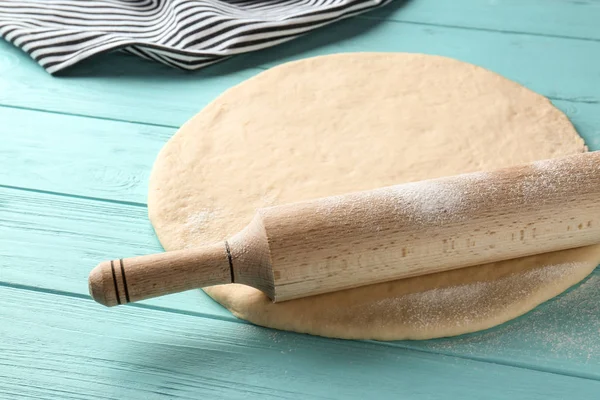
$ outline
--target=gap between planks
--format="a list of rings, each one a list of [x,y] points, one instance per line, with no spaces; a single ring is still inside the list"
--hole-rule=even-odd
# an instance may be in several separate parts
[[[89,196],[66,193],[23,187],[8,185],[0,184],[0,188],[12,190],[24,191],[26,192],[43,194],[55,196],[86,200],[93,201],[103,202],[113,204],[125,205],[144,208],[148,208],[146,203],[135,202],[123,200],[118,200],[106,198],[93,197]]]
[[[221,316],[212,314],[196,312],[191,311],[141,303],[130,303],[123,306],[125,306],[156,311],[166,312],[176,314],[210,319],[214,320],[231,322],[245,324],[250,324],[249,322],[230,316]],[[8,288],[25,291],[28,291],[72,298],[80,299],[88,301],[93,301],[89,295],[61,290],[40,287],[20,284],[0,281],[0,287]]]
[[[0,108],[20,110],[30,112],[38,112],[65,116],[70,117],[82,118],[105,121],[123,123],[154,127],[172,129],[179,129],[182,125],[170,124],[164,124],[134,120],[128,120],[124,119],[91,115],[46,109],[5,104],[0,103]],[[584,98],[571,98],[556,96],[543,96],[552,101],[563,101],[571,103],[592,104],[600,104],[599,100]],[[270,68],[261,68],[256,74],[268,69]],[[109,199],[103,199],[106,201],[112,201]],[[20,189],[29,190],[26,188],[22,188]],[[4,187],[1,184],[0,187]]]
[[[145,126],[149,126],[162,128],[177,129],[180,127],[176,125],[164,124],[132,120],[128,120],[117,118],[107,117],[77,113],[73,113],[64,111],[60,111],[30,107],[20,106],[0,103],[0,108],[14,109],[31,112],[37,112],[60,115],[69,117],[86,118],[114,122],[133,124]]]
[[[600,379],[592,374],[577,373],[568,371],[562,371],[558,369],[547,366],[542,366],[526,362],[512,361],[505,361],[492,356],[483,357],[472,355],[462,355],[451,352],[447,352],[415,346],[406,341],[404,343],[379,341],[373,340],[348,340],[354,342],[370,343],[375,345],[403,349],[426,354],[437,355],[459,359],[479,362],[504,366],[545,373],[594,381],[600,381]],[[153,311],[182,315],[219,321],[229,322],[247,325],[256,326],[247,321],[235,317],[221,316],[211,314],[195,312],[139,303],[132,303],[123,306],[143,309]],[[0,281],[0,287],[8,288],[21,291],[27,291],[47,294],[55,296],[61,296],[93,302],[90,296],[78,293],[5,282]],[[293,334],[300,334],[295,332],[280,331],[281,332]],[[275,329],[261,327],[265,329],[270,329],[274,331],[279,331]]]
[[[62,106],[55,111],[49,111],[48,108],[53,108],[52,103],[48,104],[44,104],[44,98],[38,107],[30,107],[25,98],[20,98],[15,100],[11,97],[6,98],[4,102],[0,103],[8,107],[19,108],[24,110],[28,110],[46,112],[51,112],[59,114],[86,117],[98,119],[103,119],[111,121],[121,121],[138,124],[161,127],[176,128],[186,119],[195,113],[191,109],[188,113],[182,114],[180,113],[178,118],[174,119],[170,117],[163,116],[163,119],[158,118],[153,122],[148,121],[149,117],[145,115],[138,120],[131,120],[132,116],[121,113],[106,116],[101,115],[97,116],[88,114],[95,112],[84,108],[90,107],[86,105],[79,112],[73,109],[73,112],[62,110]],[[389,23],[393,25],[403,24],[409,26],[415,26],[419,25],[433,27],[439,27],[440,31],[435,34],[443,34],[445,30],[462,30],[466,32],[474,31],[474,32],[488,32],[499,34],[503,33],[507,35],[513,34],[518,35],[528,35],[534,37],[546,36],[554,38],[559,38],[570,41],[576,40],[589,42],[591,40],[595,43],[600,41],[600,39],[583,39],[578,37],[572,38],[567,35],[554,35],[539,33],[523,32],[515,30],[506,30],[483,27],[465,27],[458,25],[423,22],[407,22],[397,21],[393,19],[387,19],[383,18],[381,26]],[[250,61],[250,65],[243,69],[245,73],[244,76],[236,76],[234,80],[237,83],[248,74],[248,76],[253,75],[268,68],[276,61],[289,61],[295,59],[294,54],[287,54],[284,48],[284,55],[283,59],[273,61],[273,53],[268,51],[264,51],[252,53],[245,55],[240,55],[240,60],[245,60]],[[588,93],[588,96],[576,97],[577,93],[565,93],[565,96],[551,96],[556,93],[551,92],[547,97],[552,100],[563,100],[576,103],[580,102],[590,104],[598,103],[598,100],[593,97],[593,93]],[[355,22],[364,21],[360,26],[365,25],[361,29],[365,28],[372,29],[366,21],[377,19],[378,18],[367,16],[357,16]],[[402,47],[408,45],[405,43],[399,47],[390,45],[382,49],[377,47],[372,50],[386,51],[393,50],[411,50],[410,45],[408,49]],[[218,87],[221,83],[214,87],[215,91],[205,98],[216,97],[217,91],[221,93],[223,89],[232,86],[231,81],[226,84]],[[365,44],[361,41],[363,44],[353,47],[342,46],[333,52],[346,51],[354,51],[361,50],[361,46]],[[316,34],[310,33],[312,39],[308,39],[308,42],[313,41],[315,45],[322,46],[326,44]],[[503,75],[509,77],[507,74],[489,66],[483,65],[475,60],[468,60],[464,60],[486,67]],[[453,56],[453,54],[446,54],[446,52],[433,46],[433,50],[432,54],[442,54],[446,56]],[[340,39],[345,39],[349,24],[338,25],[339,30],[346,33]],[[409,34],[413,34],[417,39],[427,34],[420,32],[413,32],[409,29]],[[312,51],[312,47],[302,51],[306,57],[313,56]],[[507,44],[503,42],[502,45],[506,45],[509,50],[513,51],[519,51],[511,48],[517,46],[513,44]],[[399,33],[393,29],[389,32],[383,28],[383,33],[391,35]],[[233,64],[229,68],[234,67],[230,72],[234,70],[238,72],[242,71]],[[545,94],[543,90],[532,88],[539,93]],[[21,105],[15,104],[16,105],[8,104],[14,100],[17,103],[22,103]],[[592,54],[594,49],[588,49],[587,54]],[[561,46],[569,48],[570,44],[566,43]],[[459,53],[466,50],[460,47]],[[91,99],[96,102],[100,102],[100,99]],[[448,44],[455,45],[454,40]],[[424,42],[424,46],[428,48],[427,42]],[[519,54],[512,54],[516,58]],[[524,77],[524,79],[531,79],[531,77]],[[357,36],[360,42],[361,35]],[[455,41],[459,41],[459,38],[454,38]],[[525,86],[530,87],[531,82]],[[202,72],[196,76],[202,76]],[[455,58],[461,59],[464,57],[456,57]],[[18,57],[25,57],[22,54]],[[424,52],[429,54],[429,50]],[[37,89],[31,91],[35,93]],[[476,33],[474,37],[479,35]],[[269,54],[271,56],[264,57]],[[32,96],[36,94],[32,92]],[[345,42],[343,40],[339,43]],[[107,113],[110,114],[115,114],[115,113]],[[594,44],[592,47],[596,47]],[[551,76],[549,79],[553,79]]]
[[[69,301],[42,295],[27,296],[17,289],[2,290],[8,306],[3,313],[20,325],[8,331],[14,338],[21,338],[26,323],[51,327],[47,337],[29,346],[33,333],[28,329],[23,352],[19,342],[13,347],[9,336],[6,367],[35,370],[29,361],[38,358],[37,345],[49,345],[39,353],[50,356],[45,364],[36,367],[50,373],[32,382],[37,385],[51,379],[67,379],[64,383],[75,387],[83,385],[70,381],[99,382],[104,386],[91,388],[106,396],[112,388],[120,391],[135,381],[134,390],[164,388],[166,383],[175,390],[201,379],[200,386],[191,387],[195,392],[204,389],[208,380],[231,387],[231,382],[238,384],[249,383],[252,389],[265,388],[255,384],[266,378],[267,388],[278,391],[278,399],[283,394],[294,394],[294,385],[299,390],[296,395],[316,397],[317,393],[304,393],[305,385],[319,381],[328,384],[346,384],[345,390],[359,398],[382,385],[391,394],[401,390],[407,394],[419,395],[428,394],[431,376],[442,386],[441,392],[454,398],[470,397],[467,392],[491,390],[490,384],[496,385],[497,399],[510,398],[503,385],[512,384],[509,392],[542,399],[552,394],[561,398],[579,387],[586,398],[597,391],[597,380],[569,381],[578,377],[545,374],[539,371],[531,371],[525,376],[523,368],[515,368],[410,350],[392,352],[379,345],[354,341],[329,340],[291,333],[276,334],[262,328],[208,321],[200,327],[194,318],[163,316],[123,308],[108,316],[98,312],[91,304],[77,300]],[[384,375],[376,374],[361,383],[355,380],[364,378],[365,366],[372,369],[366,371],[386,371]],[[315,362],[325,365],[316,381],[312,378]],[[24,317],[12,305],[27,303],[27,312]],[[292,373],[271,379],[280,366]],[[82,327],[78,315],[89,315],[90,325]],[[116,371],[122,379],[116,380],[110,371]],[[181,399],[186,393],[169,393]],[[414,387],[415,378],[425,380]],[[38,315],[46,310],[52,310],[50,314]],[[197,370],[198,365],[207,366],[204,370]],[[339,365],[349,369],[330,368]],[[464,380],[465,384],[457,383],[457,378]],[[135,346],[123,346],[129,342]]]
[[[554,34],[513,30],[507,30],[499,29],[457,25],[429,22],[425,22],[397,19],[383,18],[375,16],[363,15],[359,15],[354,18],[369,20],[381,21],[402,24],[437,27],[452,29],[467,30],[495,33],[521,35],[560,39],[575,40],[583,41],[600,42],[600,39],[566,35],[558,34]]]

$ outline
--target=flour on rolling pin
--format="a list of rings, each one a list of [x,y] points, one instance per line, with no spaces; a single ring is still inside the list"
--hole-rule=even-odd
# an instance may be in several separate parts
[[[498,182],[494,172],[481,172],[461,175],[450,179],[442,179],[408,183],[400,186],[394,186],[357,194],[357,203],[348,202],[348,196],[334,196],[326,199],[317,211],[325,216],[335,213],[350,217],[354,212],[358,202],[372,205],[370,213],[377,214],[383,206],[389,211],[406,216],[411,222],[435,226],[441,224],[463,220],[471,217],[482,207],[486,206],[486,198],[497,194],[497,190],[507,190],[506,185]],[[508,188],[513,197],[544,202],[552,200],[548,193],[557,192],[562,185],[585,184],[586,177],[578,173],[583,167],[592,173],[600,173],[600,165],[588,158],[582,163],[574,162],[570,159],[564,159],[562,163],[558,163],[554,160],[542,160],[530,164],[530,171],[525,171],[524,179],[515,180],[515,185]],[[563,201],[571,200],[570,193],[563,193]],[[472,193],[473,184],[480,189],[478,193]],[[373,219],[365,218],[365,223],[372,223]],[[374,225],[373,230],[378,231],[381,227]],[[590,221],[585,221],[585,225],[589,227]]]
[[[489,178],[489,174],[484,172],[470,174],[468,178],[455,183],[451,182],[438,182],[433,180],[407,183],[402,186],[400,191],[397,186],[381,189],[374,193],[370,192],[365,193],[363,199],[371,204],[374,212],[378,211],[378,207],[388,206],[398,214],[402,213],[408,216],[415,222],[431,224],[449,220],[458,220],[467,218],[469,209],[464,197],[464,192],[467,184],[479,184]],[[326,199],[317,211],[325,216],[339,212],[341,207],[347,202],[346,196],[333,196]],[[345,210],[345,215],[352,215],[353,211],[351,202],[350,208]],[[365,218],[365,223],[369,223],[371,219]],[[375,226],[372,228],[377,231],[379,227]]]
[[[581,168],[585,168],[592,173],[600,173],[600,164],[587,159],[582,163],[577,164],[569,162],[569,159],[565,159],[565,162],[560,165],[550,160],[544,160],[533,162],[530,166],[539,173],[535,180],[525,181],[522,188],[524,195],[531,197],[537,196],[541,189],[549,188],[557,191],[559,187],[567,183],[584,183],[585,177],[578,173]]]

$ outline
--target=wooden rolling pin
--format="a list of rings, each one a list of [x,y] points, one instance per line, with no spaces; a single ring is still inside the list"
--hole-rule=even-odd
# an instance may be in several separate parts
[[[90,295],[100,303],[111,306],[201,287],[234,282],[251,286],[263,291],[275,302],[381,282],[502,260],[600,243],[600,152],[591,152],[488,172],[478,172],[260,209],[247,227],[227,240],[200,248],[103,262],[92,271],[89,278]]]

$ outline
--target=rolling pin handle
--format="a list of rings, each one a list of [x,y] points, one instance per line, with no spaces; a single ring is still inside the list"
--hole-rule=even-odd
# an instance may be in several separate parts
[[[108,307],[203,287],[233,282],[233,272],[230,253],[227,241],[205,247],[199,249],[175,251],[143,256],[101,262],[91,272],[88,279],[90,295],[95,301]]]

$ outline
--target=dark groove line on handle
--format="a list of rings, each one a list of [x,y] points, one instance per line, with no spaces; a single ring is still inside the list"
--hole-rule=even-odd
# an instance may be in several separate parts
[[[110,262],[113,280],[117,302],[119,305],[121,304],[119,292],[117,282],[115,272],[113,259]]]
[[[125,293],[125,297],[128,304],[130,301],[130,299],[128,289],[125,272],[124,268],[123,259],[119,259],[120,266],[123,280],[123,284]]]

